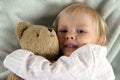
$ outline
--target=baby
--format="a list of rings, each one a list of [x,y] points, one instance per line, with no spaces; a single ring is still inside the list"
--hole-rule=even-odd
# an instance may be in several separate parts
[[[106,58],[107,52],[107,50],[105,46],[106,40],[106,30],[107,26],[105,22],[97,12],[83,3],[77,2],[79,3],[73,3],[71,4],[60,12],[55,21],[53,25],[54,26],[58,36],[60,48],[60,54],[63,55],[56,62],[52,63],[48,61],[48,60],[41,56],[37,56],[33,53],[27,50],[20,49],[15,51],[10,54],[5,58],[4,63],[5,67],[9,69],[16,74],[26,80],[114,80],[115,78],[112,68],[110,64]]]

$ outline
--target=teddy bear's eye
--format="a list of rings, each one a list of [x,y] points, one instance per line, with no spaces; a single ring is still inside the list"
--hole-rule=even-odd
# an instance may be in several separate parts
[[[39,34],[35,35],[38,37],[39,37]]]

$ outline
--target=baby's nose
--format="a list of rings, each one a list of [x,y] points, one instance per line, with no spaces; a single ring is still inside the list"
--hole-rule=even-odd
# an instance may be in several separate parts
[[[76,39],[76,36],[73,34],[67,34],[65,38],[66,39]]]
[[[66,39],[74,39],[76,38],[72,36],[70,37],[66,37]]]

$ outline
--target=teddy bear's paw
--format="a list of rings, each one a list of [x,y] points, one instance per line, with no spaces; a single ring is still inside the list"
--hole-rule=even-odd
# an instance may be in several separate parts
[[[24,80],[13,73],[10,73],[8,76],[7,80]]]

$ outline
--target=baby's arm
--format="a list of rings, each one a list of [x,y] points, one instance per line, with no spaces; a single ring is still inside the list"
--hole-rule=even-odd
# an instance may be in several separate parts
[[[32,52],[27,50],[20,49],[18,50],[17,50],[8,55],[7,56],[4,61],[4,66],[9,69],[16,74],[24,79],[28,79],[29,80],[29,79],[34,80],[38,80],[36,79],[35,79],[38,74],[40,75],[38,76],[44,78],[41,80],[45,80],[44,75],[41,70],[42,68],[45,73],[44,68],[46,64],[47,65],[48,65],[51,63],[46,59],[40,56],[35,56]],[[40,65],[44,65],[44,67],[42,66]],[[47,67],[46,69],[48,69]],[[44,64],[45,62],[45,65]],[[38,72],[39,71],[41,72]],[[39,74],[40,73],[42,74]]]
[[[25,79],[29,79],[36,80],[40,79],[41,80],[55,80],[59,79],[61,80],[65,80],[69,79],[70,80],[74,80],[78,79],[79,80],[91,80],[89,79],[96,80],[94,79],[103,80],[114,80],[114,75],[112,69],[110,65],[105,57],[106,56],[98,55],[100,54],[104,54],[104,49],[103,52],[100,52],[100,49],[95,50],[93,50],[97,48],[94,46],[92,46],[94,48],[90,48],[92,47],[88,45],[87,45],[73,52],[70,57],[64,56],[61,57],[54,63],[49,62],[48,60],[40,56],[37,56],[32,53],[32,52],[24,50],[19,50],[15,51],[11,54],[7,56],[4,62],[4,65],[9,69],[21,77]]]
[[[69,79],[70,80],[74,80],[74,76],[78,77],[77,76],[82,72],[82,76],[86,77],[86,79],[89,78],[87,74],[87,71],[83,64],[79,62],[79,61],[78,59],[77,61],[77,56],[72,58],[71,56],[71,58],[66,56],[63,56],[54,63],[49,62],[48,60],[43,57],[34,55],[32,52],[25,50],[20,49],[18,50],[17,50],[13,52],[7,56],[4,62],[5,67],[6,67],[16,74],[24,79],[39,80],[37,79],[42,80],[55,80],[59,79],[61,80],[65,80]],[[78,63],[82,65],[79,66]],[[78,79],[80,77],[79,75]],[[75,57],[76,59],[74,59]]]

